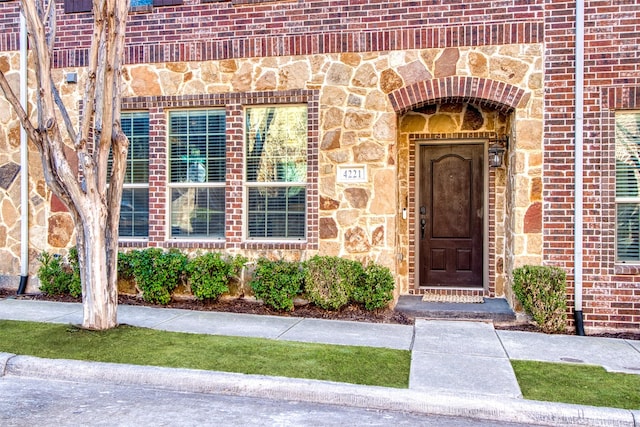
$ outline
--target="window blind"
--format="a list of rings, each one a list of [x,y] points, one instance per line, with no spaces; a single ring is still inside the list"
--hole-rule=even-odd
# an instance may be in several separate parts
[[[169,173],[171,208],[171,234],[173,238],[200,237],[224,238],[225,230],[225,193],[226,171],[226,115],[224,109],[210,109],[208,110],[194,110],[172,111],[169,115]]]
[[[246,110],[246,181],[248,198],[247,203],[247,232],[249,238],[282,239],[305,239],[306,221],[307,146],[307,106],[275,106],[273,107],[251,107]]]
[[[616,116],[615,148],[616,164],[616,234],[617,260],[625,262],[640,262],[640,131],[640,112],[618,112]]]
[[[120,237],[135,237],[142,238],[148,236],[149,210],[149,190],[148,186],[149,176],[149,112],[122,112],[121,117],[121,124],[123,131],[129,140],[129,149],[122,196],[119,233]]]

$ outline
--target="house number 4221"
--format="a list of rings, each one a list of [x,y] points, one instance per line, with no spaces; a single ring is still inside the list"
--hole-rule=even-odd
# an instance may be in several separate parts
[[[367,178],[365,165],[358,165],[356,166],[339,166],[337,172],[337,182],[349,182],[351,183],[356,182],[366,182]]]

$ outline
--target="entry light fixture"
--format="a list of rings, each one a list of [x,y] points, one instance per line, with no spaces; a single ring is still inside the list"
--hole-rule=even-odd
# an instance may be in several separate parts
[[[66,83],[73,84],[77,83],[78,77],[77,73],[75,72],[70,72],[65,75],[66,80]]]
[[[508,144],[509,140],[507,135],[501,137],[489,140],[490,146],[488,150],[488,154],[489,166],[493,168],[497,168],[502,166],[505,152],[508,148]]]

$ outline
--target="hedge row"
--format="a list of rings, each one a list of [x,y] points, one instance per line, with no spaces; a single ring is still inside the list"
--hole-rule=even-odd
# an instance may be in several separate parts
[[[262,258],[257,260],[249,283],[257,298],[277,310],[293,310],[295,297],[302,297],[327,310],[336,310],[350,303],[362,304],[368,311],[386,307],[393,298],[394,280],[388,268],[373,263],[364,267],[359,262],[330,256],[315,256],[306,262],[275,261]],[[216,300],[223,294],[229,292],[229,282],[241,272],[248,260],[242,256],[225,256],[216,252],[199,253],[191,257],[175,249],[165,251],[157,247],[118,253],[118,279],[133,280],[141,293],[144,300],[152,303],[169,304],[174,289],[181,283],[188,284],[196,300]],[[72,249],[67,260],[44,252],[39,258],[41,265],[38,274],[41,284],[40,289],[43,293],[52,295],[69,294],[78,297],[81,293],[79,269],[76,250]]]
[[[373,263],[364,267],[359,262],[336,257],[324,256],[315,256],[306,262],[271,261],[263,258],[258,260],[254,276],[250,284],[257,298],[261,299],[268,305],[281,310],[292,310],[294,299],[299,296],[304,297],[319,307],[329,310],[336,310],[350,303],[362,304],[368,311],[386,307],[393,298],[394,280],[388,268]]]

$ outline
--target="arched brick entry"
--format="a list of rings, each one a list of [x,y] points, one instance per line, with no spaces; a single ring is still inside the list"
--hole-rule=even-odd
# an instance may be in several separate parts
[[[393,91],[388,94],[391,103],[400,120],[408,114],[413,118],[399,126],[399,153],[398,164],[406,162],[408,174],[399,178],[399,204],[407,207],[407,222],[399,222],[398,235],[406,235],[407,245],[401,249],[408,256],[401,266],[407,273],[408,284],[404,291],[413,294],[434,293],[438,294],[493,297],[504,292],[502,276],[500,286],[496,285],[497,275],[502,275],[504,268],[504,244],[511,244],[505,240],[504,210],[507,202],[496,204],[496,193],[505,196],[504,178],[507,168],[485,170],[487,180],[483,190],[486,195],[483,211],[487,213],[484,225],[476,225],[475,229],[483,229],[483,287],[467,286],[452,288],[425,285],[419,277],[424,273],[419,268],[426,261],[419,255],[424,251],[419,246],[418,207],[422,205],[419,200],[417,177],[420,173],[417,150],[422,150],[419,139],[462,140],[462,145],[469,144],[463,140],[488,138],[507,135],[515,131],[515,127],[510,126],[508,117],[514,117],[515,109],[525,109],[532,95],[525,89],[503,82],[477,77],[452,76],[444,78],[424,80]],[[419,116],[438,115],[440,109],[425,109],[425,107],[446,104],[472,105],[485,112],[494,111],[503,117],[502,127],[478,128],[463,127],[464,121],[454,120],[452,131],[431,131],[429,119],[414,119]],[[501,235],[497,238],[496,229],[500,220]],[[450,106],[443,112],[445,116],[453,111]],[[446,122],[435,120],[436,126]],[[503,177],[496,182],[497,174]],[[495,248],[502,248],[498,253]],[[433,217],[428,213],[426,217]]]
[[[529,97],[524,90],[510,84],[488,79],[475,77],[453,76],[449,77],[422,81],[396,90],[388,94],[389,98],[396,113],[401,114],[410,110],[438,102],[470,102],[485,106],[488,106],[505,113],[511,111],[520,105],[525,105]]]

